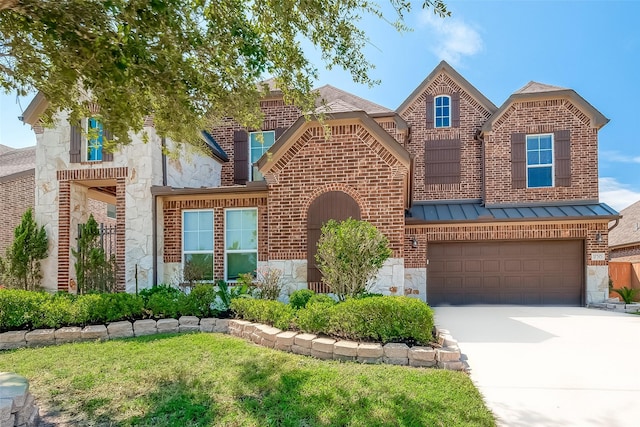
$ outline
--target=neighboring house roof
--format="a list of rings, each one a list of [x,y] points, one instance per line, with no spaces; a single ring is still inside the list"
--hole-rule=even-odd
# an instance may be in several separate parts
[[[202,133],[203,139],[207,145],[210,150],[211,154],[223,162],[228,162],[229,158],[227,154],[217,142],[212,135],[208,132],[203,130]]]
[[[598,218],[605,219],[613,219],[618,218],[617,212],[604,203],[580,204],[568,204],[528,206],[501,208],[487,208],[478,200],[470,200],[468,201],[446,202],[415,202],[408,213],[406,223],[430,223],[479,221],[492,222],[496,221],[559,220],[594,219]]]
[[[406,99],[396,110],[401,115],[427,88],[431,83],[433,79],[443,72],[453,79],[460,87],[477,101],[488,111],[492,113],[499,108],[494,104],[472,85],[443,59],[423,81]]]
[[[320,108],[330,106],[339,107],[339,111],[327,110],[321,111],[327,113],[350,111],[363,111],[372,116],[381,115],[393,115],[394,111],[382,106],[347,92],[330,85],[325,85],[316,89],[319,93],[319,98],[316,105]]]
[[[0,155],[4,154],[8,152],[16,150],[14,148],[10,147],[0,144]]]
[[[622,247],[631,245],[640,244],[640,201],[638,201],[624,209],[620,212],[621,218],[618,225],[609,232],[609,244],[610,248]]]
[[[35,169],[35,164],[36,146],[18,149],[12,149],[9,151],[0,154],[0,178]],[[1,147],[10,148],[5,146]]]
[[[609,119],[607,118],[576,92],[574,90],[532,81],[513,93],[503,104],[485,123],[482,127],[482,131],[488,132],[493,130],[493,125],[509,108],[513,104],[519,102],[554,99],[565,99],[569,101],[590,118],[592,127],[599,129],[608,123]]]

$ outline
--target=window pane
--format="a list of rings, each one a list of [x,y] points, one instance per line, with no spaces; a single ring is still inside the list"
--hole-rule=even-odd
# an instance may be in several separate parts
[[[185,231],[184,234],[184,250],[187,251],[194,251],[198,250],[198,232],[193,232]]]
[[[257,267],[257,253],[227,253],[227,280],[236,280],[240,274],[247,273],[253,273]]]
[[[534,188],[537,187],[550,187],[552,184],[552,167],[538,167],[534,168],[528,168],[528,187]]]
[[[241,248],[244,250],[253,249],[257,249],[257,234],[255,230],[243,230],[242,235]]]
[[[241,245],[242,239],[242,230],[226,230],[226,250],[238,250],[243,249]]]
[[[530,165],[538,165],[539,163],[539,152],[537,151],[528,151],[527,154],[527,164]]]
[[[188,275],[198,280],[214,280],[213,267],[213,254],[185,254],[184,260],[185,262],[184,269]]]
[[[257,216],[257,210],[255,209],[246,209],[248,210],[244,210],[238,211],[242,213],[242,222],[243,228],[247,228],[254,229],[255,227]]]
[[[550,150],[541,150],[540,153],[540,164],[551,164],[552,162],[552,151]]]
[[[539,136],[540,146],[540,148],[543,149],[551,149],[552,147],[551,136],[549,135]]]
[[[449,125],[449,117],[444,117],[442,121],[442,126],[444,127],[448,127]]]
[[[241,212],[243,211],[237,210],[227,210],[226,213],[226,226],[227,230],[235,229],[237,230],[242,228],[242,219]]]
[[[207,212],[198,212],[199,224],[199,231],[208,230],[210,231],[213,230],[213,212],[209,211]]]
[[[443,98],[441,97],[436,97],[435,101],[435,105],[438,106],[442,106],[442,102]]]
[[[436,118],[436,121],[435,126],[438,127],[442,127],[443,125],[443,123],[442,118]]]
[[[198,250],[202,251],[206,250],[209,251],[213,251],[213,232],[211,231],[201,231],[199,234],[199,239]]]
[[[448,107],[443,107],[442,111],[442,115],[446,117],[450,116],[449,115],[449,107],[447,106]]]
[[[449,99],[450,101],[449,97],[443,96],[442,99],[442,105],[445,106],[449,106]]]
[[[532,136],[534,137],[527,137],[527,150],[537,150],[539,147],[539,141],[538,137]]]
[[[198,229],[198,212],[184,212],[184,220],[183,229],[186,231],[197,231]]]

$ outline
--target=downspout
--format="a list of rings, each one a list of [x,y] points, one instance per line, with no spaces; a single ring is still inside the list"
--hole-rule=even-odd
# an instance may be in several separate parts
[[[152,208],[152,216],[153,230],[152,235],[153,257],[153,285],[158,285],[158,249],[157,244],[158,240],[157,236],[158,230],[157,218],[158,220],[157,209],[157,195],[153,195],[152,200],[153,205]],[[166,149],[166,138],[162,136],[161,141],[162,170],[162,183],[163,187],[167,187],[167,159],[165,151]]]
[[[608,232],[610,232],[619,225],[619,218],[617,218],[616,220],[615,218],[615,223],[613,224],[614,225],[608,228]]]

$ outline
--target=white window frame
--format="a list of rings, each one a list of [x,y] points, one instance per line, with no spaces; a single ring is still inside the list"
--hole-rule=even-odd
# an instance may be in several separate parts
[[[231,283],[236,283],[238,279],[229,280],[228,275],[228,268],[227,253],[256,253],[256,269],[258,262],[259,236],[259,213],[257,207],[244,207],[242,208],[228,208],[224,210],[224,228],[223,232],[224,236],[224,281]],[[248,210],[254,210],[256,213],[256,248],[251,250],[227,250],[227,212],[236,211],[245,211]]]
[[[450,128],[452,124],[452,100],[450,95],[446,95],[442,94],[444,95],[439,95],[434,97],[434,110],[433,112],[434,128]],[[443,108],[437,106],[437,100],[440,98],[448,98],[448,104],[449,112],[448,116],[443,116],[445,115],[438,116],[437,112],[439,108]],[[443,118],[441,119],[448,118],[448,125],[437,126],[437,121],[438,117]]]
[[[87,162],[104,162],[104,124],[102,130],[102,147],[100,159],[92,160],[89,159],[89,152],[90,154],[89,145],[90,140],[89,135],[89,123],[91,119],[95,119],[97,122],[101,122],[98,118],[94,117],[88,117],[83,120],[84,140],[82,149],[82,153],[83,159]]]
[[[252,139],[252,135],[272,133],[273,135],[274,143],[275,145],[275,130],[267,130],[263,131],[256,131],[248,133],[248,148],[249,154],[248,152],[249,166],[248,164],[249,170],[249,177],[248,181],[254,181],[254,172],[253,174],[254,163],[251,162],[252,156],[252,145],[251,143]],[[273,145],[273,144],[262,151],[262,155],[270,149]]]
[[[213,209],[186,209],[182,210],[181,237],[181,265],[182,271],[184,271],[185,263],[185,254],[211,254],[212,258],[212,276],[213,276],[211,281],[215,281],[215,213]],[[185,251],[185,235],[184,237],[185,229],[185,213],[194,213],[197,212],[211,212],[212,216],[212,250],[194,251]]]
[[[542,133],[540,134],[527,134],[525,137],[525,147],[526,183],[527,188],[551,188],[555,187],[555,148],[554,133]],[[530,137],[543,137],[548,135],[551,139],[551,163],[540,165],[529,165],[528,158],[528,141]],[[546,168],[551,167],[551,185],[547,186],[541,186],[531,187],[529,184],[529,172],[528,174],[530,168],[542,168]]]

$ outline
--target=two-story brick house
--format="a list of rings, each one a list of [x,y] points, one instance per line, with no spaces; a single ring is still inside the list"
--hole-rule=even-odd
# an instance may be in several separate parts
[[[290,288],[324,289],[313,257],[320,227],[328,219],[359,218],[371,222],[387,236],[393,253],[374,282],[372,290],[388,294],[407,294],[435,304],[456,303],[579,304],[605,299],[607,291],[607,223],[618,214],[598,201],[597,172],[597,132],[609,120],[572,90],[532,83],[517,91],[499,109],[446,63],[440,63],[395,112],[330,86],[320,87],[317,114],[324,113],[324,121],[306,120],[296,108],[285,104],[277,87],[260,103],[266,117],[260,129],[243,129],[231,119],[209,132],[213,143],[220,147],[219,180],[192,186],[179,181],[161,183],[150,170],[147,200],[151,200],[145,223],[150,225],[139,235],[126,227],[126,240],[149,239],[153,261],[148,273],[153,283],[168,282],[186,264],[197,264],[206,277],[234,281],[238,275],[266,265],[281,269]],[[79,163],[58,174],[58,182],[92,166]],[[128,219],[128,207],[139,195],[125,201],[122,216]],[[120,179],[131,181],[131,164]],[[126,153],[115,152],[114,157],[129,158]],[[62,151],[67,141],[57,141]],[[58,271],[69,268],[59,263]]]

